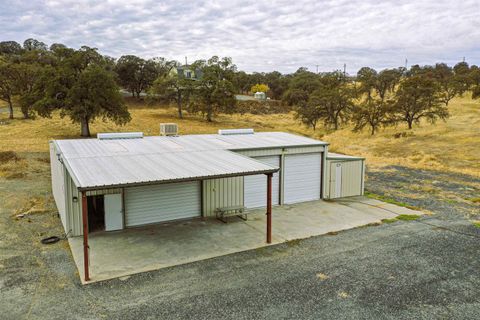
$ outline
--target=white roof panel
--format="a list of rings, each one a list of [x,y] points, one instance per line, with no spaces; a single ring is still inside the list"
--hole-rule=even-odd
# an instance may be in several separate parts
[[[174,182],[233,176],[257,174],[275,172],[278,168],[267,165],[253,159],[225,150],[218,150],[214,151],[176,152],[158,154],[120,155],[101,157],[80,157],[67,159],[69,170],[79,189],[89,189],[124,186],[141,184]]]
[[[341,154],[328,152],[327,157],[327,159],[336,160],[363,160],[366,159],[362,157],[352,156]]]
[[[325,142],[281,132],[267,132],[260,133],[237,135],[219,135],[215,134],[201,135],[188,135],[175,137],[161,136],[153,136],[135,139],[117,139],[111,140],[89,139],[55,140],[56,144],[63,160],[78,188],[83,190],[144,184],[194,180],[222,177],[257,174],[275,172],[278,168],[267,165],[248,157],[231,152],[237,150],[299,146],[325,145]]]

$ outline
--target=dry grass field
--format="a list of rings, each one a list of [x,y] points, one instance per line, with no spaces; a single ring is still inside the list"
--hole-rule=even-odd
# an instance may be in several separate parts
[[[254,115],[248,114],[218,115],[213,123],[206,122],[198,115],[186,115],[184,120],[177,119],[175,108],[159,106],[146,106],[145,104],[129,101],[129,107],[133,120],[125,126],[120,127],[110,122],[97,121],[91,125],[92,136],[99,132],[126,131],[142,131],[147,135],[158,135],[160,122],[175,122],[179,124],[181,134],[204,133],[214,133],[220,128],[232,128],[253,127],[257,131],[286,131],[328,141],[332,151],[366,157],[370,170],[393,164],[416,168],[441,170],[480,176],[480,101],[474,101],[467,97],[453,99],[449,107],[451,117],[445,122],[440,121],[434,125],[424,123],[408,131],[404,125],[382,130],[373,137],[367,132],[353,133],[349,125],[335,132],[327,132],[321,129],[314,131],[298,123],[292,114]],[[53,139],[79,138],[79,125],[71,123],[68,118],[61,119],[57,114],[50,119],[38,118],[34,120],[24,120],[20,119],[8,120],[6,111],[0,114],[0,151],[14,151],[22,160],[27,153],[48,151],[48,140]],[[12,170],[22,165],[18,163],[2,164],[0,170],[3,175],[13,174]]]
[[[331,149],[349,154],[365,156],[371,169],[393,164],[420,169],[429,169],[467,174],[480,177],[480,101],[475,101],[467,97],[453,99],[449,105],[450,118],[446,122],[440,121],[433,125],[425,122],[409,131],[404,124],[394,128],[388,128],[371,137],[368,132],[358,133],[352,133],[349,127],[325,136],[325,140],[331,142]]]

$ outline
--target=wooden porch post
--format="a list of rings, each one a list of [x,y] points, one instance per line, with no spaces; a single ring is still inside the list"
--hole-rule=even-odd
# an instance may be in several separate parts
[[[266,237],[267,239],[267,243],[271,243],[272,223],[272,178],[273,174],[269,173],[268,175],[267,173],[267,213],[266,211],[267,219],[267,233]]]
[[[84,277],[85,281],[89,281],[90,280],[89,273],[89,257],[88,236],[88,210],[87,197],[85,192],[82,192],[82,211],[83,233],[83,245],[84,253],[83,251],[84,259]]]

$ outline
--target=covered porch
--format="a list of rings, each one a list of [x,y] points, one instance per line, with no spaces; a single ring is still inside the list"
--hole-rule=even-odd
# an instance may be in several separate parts
[[[197,261],[285,242],[352,228],[394,217],[398,214],[419,213],[408,209],[362,197],[357,197],[344,201],[314,201],[274,208],[275,219],[271,222],[273,233],[269,244],[266,240],[267,216],[264,209],[251,211],[246,222],[236,217],[229,218],[229,223],[225,224],[215,219],[210,219],[203,221],[199,219],[160,224],[128,229],[116,232],[105,232],[89,234],[89,268],[91,277],[90,281],[85,281],[83,253],[83,237],[69,237],[70,246],[83,283],[95,282]]]

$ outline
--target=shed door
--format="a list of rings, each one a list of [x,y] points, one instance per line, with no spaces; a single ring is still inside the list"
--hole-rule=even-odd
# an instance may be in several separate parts
[[[105,224],[105,230],[110,231],[123,229],[123,223],[122,200],[122,194],[105,194],[104,197]]]
[[[284,170],[285,174],[284,183],[284,195],[286,204],[316,200],[320,199],[321,189],[321,165],[322,153],[310,153],[304,154],[285,155],[285,166]]]
[[[363,195],[362,180],[363,182],[363,160],[350,160],[352,161],[332,162],[330,165],[330,198],[336,198]]]
[[[251,208],[266,207],[267,195],[267,177],[264,173],[260,175],[246,176],[244,178],[244,207]],[[272,181],[272,205],[279,205],[279,185],[280,181],[278,172],[273,174]],[[266,157],[255,157],[254,159],[266,164],[278,167],[280,167],[280,156],[268,156]]]
[[[201,215],[201,190],[199,181],[193,182],[186,182],[125,188],[125,214],[127,227],[187,218],[198,217]]]

